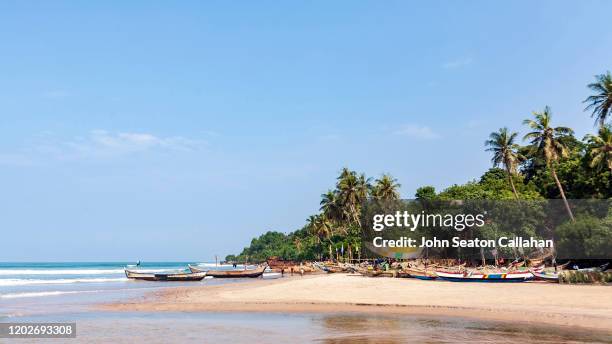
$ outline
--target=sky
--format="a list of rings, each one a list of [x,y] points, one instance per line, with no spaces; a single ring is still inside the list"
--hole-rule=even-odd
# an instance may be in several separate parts
[[[593,121],[582,105],[594,76],[612,69],[612,2],[602,1],[461,1],[241,1],[125,2],[1,1],[0,12],[0,261],[102,261],[169,260],[212,261],[215,255],[238,253],[255,236],[269,230],[288,232],[301,228],[308,216],[317,212],[321,194],[333,187],[340,170],[345,166],[375,178],[388,172],[400,181],[402,197],[411,198],[418,186],[433,185],[439,190],[477,178],[492,165],[483,144],[489,133],[505,126],[524,134],[521,121],[548,104],[552,108],[554,124],[573,127],[578,137],[594,131]]]

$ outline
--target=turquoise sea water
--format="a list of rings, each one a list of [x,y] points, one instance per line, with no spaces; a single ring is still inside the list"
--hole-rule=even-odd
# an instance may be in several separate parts
[[[81,305],[96,302],[110,301],[140,295],[144,292],[166,287],[185,285],[201,285],[205,283],[213,284],[224,283],[220,281],[207,281],[186,283],[137,281],[129,280],[125,277],[124,270],[126,266],[134,267],[135,262],[102,262],[18,263],[2,262],[0,266],[0,317],[10,317],[41,313],[56,306],[66,310],[72,309],[71,305]],[[168,272],[187,271],[187,264],[199,264],[214,267],[215,263],[185,262],[142,262],[138,269],[147,272]]]

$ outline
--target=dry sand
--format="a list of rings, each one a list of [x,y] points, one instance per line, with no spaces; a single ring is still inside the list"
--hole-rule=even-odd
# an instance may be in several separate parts
[[[103,305],[103,309],[133,311],[283,312],[360,312],[463,317],[487,320],[570,326],[612,331],[612,288],[608,286],[580,285],[562,285],[546,283],[461,283],[391,278],[370,278],[340,274],[329,274],[287,278],[276,280],[255,280],[243,283],[196,287],[173,288],[151,294],[142,299],[131,302]]]

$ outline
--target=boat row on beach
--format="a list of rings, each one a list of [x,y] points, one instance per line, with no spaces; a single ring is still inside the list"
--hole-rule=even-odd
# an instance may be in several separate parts
[[[390,265],[386,263],[380,264],[373,264],[366,262],[359,264],[355,264],[336,262],[326,262],[298,263],[286,261],[270,260],[266,263],[250,268],[211,268],[207,266],[188,265],[185,271],[168,273],[155,273],[126,268],[125,272],[127,279],[151,281],[200,281],[205,278],[259,278],[270,279],[283,277],[285,273],[293,275],[295,273],[302,275],[309,273],[351,273],[369,277],[378,277],[413,278],[421,280],[439,280],[455,282],[487,282],[491,283],[541,281],[559,283],[561,279],[578,274],[587,274],[591,280],[598,281],[590,275],[604,275],[609,277],[612,273],[610,270],[606,271],[607,264],[595,268],[569,270],[569,262],[555,267],[547,267],[539,261],[537,266],[523,266],[525,262],[512,263],[508,266],[486,266],[469,268],[462,264],[424,264],[423,261],[397,262]]]
[[[195,281],[202,281],[205,277],[222,278],[255,278],[263,276],[268,265],[263,264],[252,269],[233,269],[229,270],[211,269],[194,265],[188,265],[189,272],[161,273],[144,272],[132,269],[125,268],[125,274],[128,279],[151,281],[176,281],[180,282]]]
[[[488,267],[466,268],[465,264],[444,266],[440,265],[420,265],[409,263],[402,265],[397,265],[392,268],[387,266],[382,268],[368,264],[360,265],[336,263],[319,263],[315,264],[320,270],[329,273],[336,273],[341,272],[356,273],[368,277],[409,277],[424,280],[439,280],[455,282],[488,282],[492,283],[509,282],[523,282],[535,280],[558,283],[562,274],[579,273],[604,273],[608,265],[588,269],[568,270],[569,263],[555,267],[547,267],[543,264],[532,267],[524,267],[520,264],[513,264],[507,267]]]

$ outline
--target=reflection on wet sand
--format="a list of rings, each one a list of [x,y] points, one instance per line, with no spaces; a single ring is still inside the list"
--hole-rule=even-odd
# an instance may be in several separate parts
[[[450,318],[442,318],[438,319],[402,316],[362,315],[327,315],[313,318],[313,323],[321,327],[322,336],[316,339],[321,342],[333,344],[344,343],[402,343],[411,342],[428,343],[497,342],[548,343],[572,343],[579,342],[608,343],[612,342],[612,334],[603,332],[594,332],[583,330],[515,324],[517,325],[495,322],[478,322],[464,319]]]
[[[77,321],[77,342],[96,343],[217,343],[310,343],[314,342],[335,344],[344,343],[381,343],[385,344],[406,343],[463,343],[467,342],[516,343],[612,343],[612,337],[610,333],[552,327],[525,326],[494,322],[485,322],[454,318],[438,318],[398,315],[339,314],[245,313],[123,313],[102,312],[55,316],[46,318],[32,317],[23,321]],[[34,340],[23,343],[46,343]]]

